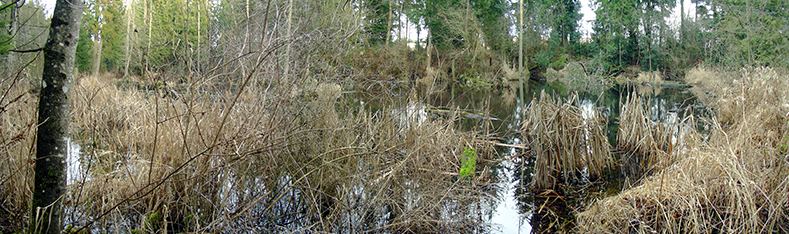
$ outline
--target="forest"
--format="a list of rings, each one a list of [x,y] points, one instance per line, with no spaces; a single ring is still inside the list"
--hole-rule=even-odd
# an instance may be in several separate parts
[[[463,0],[181,0],[163,1],[141,0],[4,0],[0,2],[0,184],[0,233],[611,233],[789,233],[789,0]]]

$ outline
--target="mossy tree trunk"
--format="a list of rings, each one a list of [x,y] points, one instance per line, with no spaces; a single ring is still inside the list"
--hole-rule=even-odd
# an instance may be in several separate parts
[[[30,220],[30,233],[60,233],[63,229],[63,216],[62,203],[66,187],[67,168],[66,159],[68,149],[67,145],[69,108],[68,92],[73,75],[76,49],[79,36],[79,26],[82,16],[83,0],[57,0],[50,26],[50,33],[44,51],[44,68],[41,93],[39,102],[34,191]]]

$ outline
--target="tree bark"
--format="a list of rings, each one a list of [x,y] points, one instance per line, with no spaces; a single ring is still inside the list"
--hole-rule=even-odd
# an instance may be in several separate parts
[[[681,10],[680,19],[680,44],[684,45],[685,31],[684,25],[685,17],[685,12],[684,1],[686,0],[679,0],[680,2],[680,12]]]
[[[17,35],[17,33],[19,26],[19,17],[18,12],[19,10],[17,6],[9,6],[10,10],[9,14],[10,26],[8,33],[12,38]],[[18,58],[19,55],[16,53],[8,53],[6,59],[7,63],[4,65],[6,73],[4,77],[13,77],[15,72],[17,68]],[[16,48],[16,40],[11,40],[10,43],[11,48]]]
[[[392,9],[393,5],[391,0],[389,1],[388,2],[388,7],[387,26],[385,46],[389,47],[388,46],[388,45],[391,40],[391,31],[393,26],[392,13]]]
[[[290,59],[291,49],[291,45],[294,43],[287,43],[286,48],[285,54],[284,75],[284,80],[285,84],[289,84],[290,66],[291,61]],[[292,0],[288,0],[287,11],[287,23],[286,21],[287,27],[286,31],[287,35],[287,40],[291,40],[292,34],[292,13],[293,9],[292,7],[293,5]]]
[[[124,58],[125,60],[124,73],[124,77],[129,76],[129,69],[131,58],[130,45],[131,47],[131,40],[130,38],[133,32],[133,28],[132,25],[134,21],[132,19],[134,15],[134,1],[132,0],[126,6],[127,11],[126,16],[127,21],[126,25],[125,52]]]
[[[66,188],[67,169],[66,158],[68,149],[67,144],[69,117],[69,104],[68,93],[73,76],[76,48],[79,35],[79,26],[82,16],[83,0],[57,0],[50,26],[50,33],[44,51],[44,68],[39,105],[36,152],[34,192],[31,209],[29,233],[60,233],[63,229],[63,214],[62,203]]]
[[[103,44],[101,39],[97,38],[96,39],[94,44],[94,48],[96,53],[94,59],[94,67],[93,74],[94,72],[94,77],[99,77],[102,55]]]
[[[519,0],[518,34],[519,53],[518,58],[518,86],[519,94],[518,98],[522,101],[524,97],[523,76],[523,63],[524,65],[523,56],[523,23],[524,25],[523,16],[523,0]]]

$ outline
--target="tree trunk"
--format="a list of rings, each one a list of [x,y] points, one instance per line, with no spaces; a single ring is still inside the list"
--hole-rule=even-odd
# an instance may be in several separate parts
[[[518,82],[519,88],[518,86],[519,94],[518,99],[522,101],[524,97],[523,80],[523,67],[524,63],[523,58],[523,23],[524,25],[523,16],[523,0],[519,0],[519,18],[518,22],[519,22],[518,26],[519,30],[518,29],[519,34],[518,38],[519,42],[518,71]]]
[[[144,75],[149,75],[150,69],[151,71],[150,64],[150,57],[152,42],[152,20],[153,8],[152,4],[153,4],[150,0],[146,0],[146,5],[148,25],[147,30],[148,37],[147,41],[145,61],[145,70],[146,74]]]
[[[99,75],[101,63],[102,51],[103,44],[101,40],[97,38],[94,44],[94,48],[96,52],[94,59],[94,69],[93,74],[94,72],[94,77],[98,77]]]
[[[198,1],[197,2],[197,40],[196,45],[197,43],[197,48],[196,50],[197,54],[196,65],[192,65],[194,66],[194,71],[200,72],[201,70],[201,52],[202,48],[201,46],[202,32],[201,34],[202,29],[201,25],[202,19],[201,21],[202,10],[201,6],[202,0]],[[191,74],[190,77],[190,84],[192,83],[191,78]]]
[[[125,56],[124,77],[129,76],[129,69],[131,58],[130,45],[131,47],[131,40],[130,38],[133,32],[133,28],[132,26],[133,22],[132,18],[134,15],[134,8],[133,6],[134,2],[133,0],[128,3],[126,7],[127,11],[126,16],[127,20],[126,25],[125,52]]]
[[[63,229],[63,214],[62,203],[66,188],[67,166],[66,159],[68,148],[67,144],[69,108],[68,93],[73,76],[75,57],[83,6],[83,0],[57,0],[50,26],[50,33],[44,51],[44,68],[39,105],[36,152],[34,192],[31,209],[29,233],[60,233]]]
[[[519,47],[518,66],[519,80],[523,73],[523,20],[523,0],[520,0],[519,3],[519,21],[518,19],[519,25],[518,24],[519,31],[518,29],[519,35],[518,37],[519,41]]]
[[[393,26],[392,13],[392,9],[393,5],[391,1],[391,0],[386,4],[388,4],[388,8],[387,25],[386,37],[385,46],[389,46],[388,45],[391,40],[391,31]]]
[[[680,19],[680,44],[683,45],[684,45],[685,32],[684,24],[685,20],[685,13],[684,0],[679,0],[680,2],[680,12],[681,10]]]
[[[19,11],[17,6],[10,6],[9,21],[10,19],[10,27],[8,33],[12,38],[17,35],[19,24],[19,18],[18,11]],[[13,77],[16,72],[19,54],[15,53],[8,53],[6,59],[7,63],[6,63],[4,68],[6,72],[5,77]],[[9,45],[13,48],[16,48],[16,40],[11,40]]]
[[[407,45],[408,37],[408,29],[406,28],[405,38],[404,36],[403,31],[403,25],[408,22],[407,21],[403,22],[402,18],[405,14],[406,6],[406,2],[404,1],[400,1],[400,10],[397,15],[398,21],[398,40],[400,40],[403,45]]]
[[[284,81],[286,85],[289,84],[290,68],[291,59],[290,61],[291,48],[292,43],[287,43],[286,48],[285,55],[284,76]],[[291,40],[292,34],[292,10],[293,12],[292,5],[293,5],[292,0],[288,1],[287,10],[287,31],[286,29],[287,36],[287,40]]]

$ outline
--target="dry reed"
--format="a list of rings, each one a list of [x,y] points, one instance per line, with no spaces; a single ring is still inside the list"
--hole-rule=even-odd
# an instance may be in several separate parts
[[[644,95],[658,95],[662,92],[661,83],[663,83],[662,77],[659,71],[654,71],[650,72],[639,72],[638,76],[634,80],[635,85],[637,88],[639,94]]]
[[[103,232],[193,232],[216,231],[243,232],[297,230],[312,232],[374,231],[405,232],[473,232],[485,229],[485,206],[495,198],[477,186],[485,175],[474,174],[471,181],[457,179],[463,148],[475,148],[480,158],[488,160],[494,151],[491,145],[480,143],[483,134],[459,131],[452,120],[405,120],[413,123],[404,123],[388,111],[371,112],[362,106],[358,110],[339,113],[337,108],[346,108],[341,100],[342,86],[332,82],[323,82],[293,93],[291,89],[263,89],[252,87],[241,91],[238,99],[213,93],[198,93],[199,87],[185,90],[177,98],[139,89],[120,90],[109,77],[83,77],[76,81],[72,93],[72,138],[82,146],[82,169],[85,176],[71,184],[66,201],[69,224]],[[11,102],[4,101],[1,152],[8,161],[1,164],[3,207],[11,213],[0,220],[14,231],[24,230],[32,173],[29,161],[33,144],[35,100],[25,87],[8,87],[8,96],[23,96]]]
[[[611,163],[610,145],[603,130],[604,123],[599,111],[593,111],[588,118],[584,118],[576,95],[572,95],[565,103],[560,98],[555,100],[543,91],[538,99],[534,98],[527,108],[525,116],[527,116],[522,128],[529,144],[537,156],[534,172],[534,188],[540,190],[553,188],[562,178],[565,184],[579,175],[584,169],[592,177],[599,176],[603,169]]]
[[[698,139],[698,135],[695,130],[691,130],[696,126],[692,116],[685,117],[681,120],[677,118],[668,122],[653,121],[650,116],[651,110],[651,99],[647,99],[646,103],[642,102],[644,98],[635,93],[631,93],[628,97],[625,98],[625,102],[620,109],[620,122],[617,134],[617,149],[625,153],[625,158],[621,161],[636,161],[636,164],[641,164],[641,169],[652,170],[658,168],[663,168],[674,163],[680,155],[676,151],[682,148],[687,148],[689,144],[696,142],[694,139]]]
[[[23,232],[25,230],[15,224],[27,222],[27,215],[32,193],[31,189],[33,184],[32,169],[33,161],[35,157],[35,143],[37,109],[31,106],[37,102],[36,90],[30,87],[30,83],[17,76],[0,79],[0,158],[3,158],[0,162],[0,232],[5,233]]]
[[[748,68],[733,74],[721,76],[708,76],[707,83],[734,85],[725,89],[712,85],[706,86],[715,88],[704,93],[716,92],[713,102],[708,104],[716,108],[716,114],[708,141],[689,146],[676,162],[648,178],[640,185],[624,191],[618,195],[591,204],[587,210],[578,215],[579,232],[590,233],[706,233],[714,232],[735,233],[783,233],[789,231],[789,175],[786,145],[789,140],[789,102],[787,98],[789,91],[787,74],[767,68]]]

